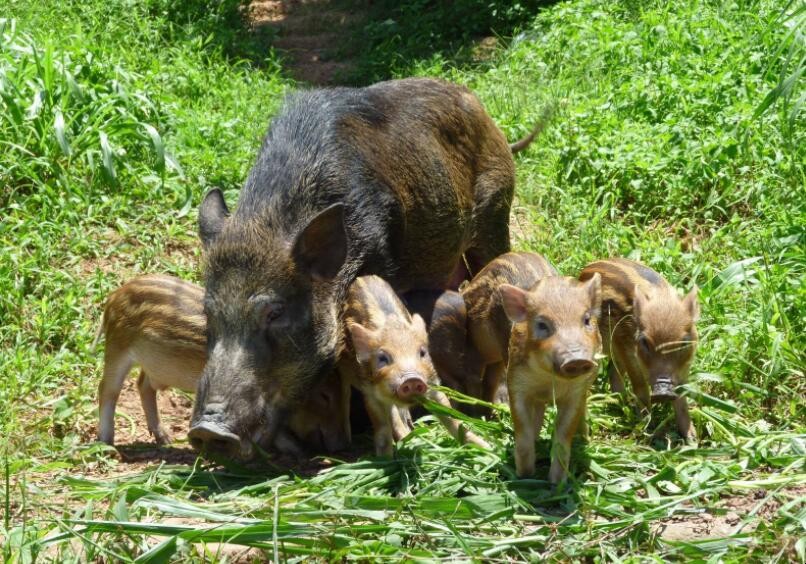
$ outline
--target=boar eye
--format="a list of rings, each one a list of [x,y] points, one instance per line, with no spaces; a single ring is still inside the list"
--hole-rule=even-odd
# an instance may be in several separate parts
[[[391,364],[391,358],[389,354],[384,351],[379,351],[377,355],[376,360],[377,369],[383,368]]]
[[[533,325],[533,334],[535,339],[541,340],[546,339],[552,335],[554,331],[552,324],[547,320],[539,316],[535,321]]]
[[[647,353],[651,352],[649,342],[646,336],[642,335],[641,335],[638,340],[639,347],[645,352]]]
[[[267,311],[265,317],[266,324],[270,323],[278,318],[282,315],[284,310],[283,306],[278,304],[273,304]]]
[[[425,359],[427,357],[428,353],[428,352],[425,346],[421,346],[420,349],[419,354],[421,359]]]

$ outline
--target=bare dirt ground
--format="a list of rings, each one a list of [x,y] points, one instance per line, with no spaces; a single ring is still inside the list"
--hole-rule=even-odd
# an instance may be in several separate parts
[[[146,426],[137,388],[135,378],[131,377],[127,381],[121,393],[116,411],[116,435],[115,439],[121,461],[128,463],[145,463],[162,461],[171,464],[192,464],[197,456],[186,442],[176,443],[162,447],[156,445]],[[164,390],[157,393],[157,403],[163,427],[174,441],[185,440],[192,411],[192,396],[173,390]]]
[[[367,0],[338,1],[330,0],[253,0],[246,11],[252,30],[270,32],[277,37],[272,43],[286,59],[286,66],[296,80],[316,86],[340,83],[353,67],[353,62],[343,51],[344,38],[364,19],[362,13],[368,4]]]
[[[806,503],[806,486],[797,486],[784,489],[774,494],[770,491],[759,489],[724,497],[717,502],[714,507],[702,513],[692,515],[678,516],[654,524],[652,528],[654,533],[668,541],[686,541],[723,538],[740,533],[750,533],[756,529],[759,523],[772,520],[782,505],[790,500],[800,499],[802,503]]]

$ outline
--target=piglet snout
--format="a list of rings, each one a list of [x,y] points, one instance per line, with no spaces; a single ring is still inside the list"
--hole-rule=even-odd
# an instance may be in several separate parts
[[[669,377],[658,377],[652,386],[651,395],[651,401],[659,403],[674,401],[678,397],[674,390],[674,385],[672,379]]]
[[[398,387],[396,393],[398,398],[405,401],[409,401],[426,393],[428,389],[428,385],[422,377],[418,376],[407,376]]]
[[[596,368],[596,364],[593,360],[586,358],[574,357],[561,362],[558,368],[559,375],[569,378],[574,378],[587,373]]]

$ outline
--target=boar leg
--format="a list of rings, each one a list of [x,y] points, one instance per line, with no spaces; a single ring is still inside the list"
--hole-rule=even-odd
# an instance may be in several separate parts
[[[502,176],[501,170],[492,167],[490,171],[480,175],[474,188],[476,196],[476,205],[473,213],[475,232],[471,245],[467,250],[465,254],[471,278],[477,274],[486,264],[502,254],[509,252],[511,247],[510,242],[509,223],[510,209],[514,191],[514,183],[512,177],[507,178]],[[502,181],[508,183],[502,186]]]
[[[115,424],[114,419],[116,405],[125,379],[133,366],[133,362],[126,350],[107,344],[104,362],[104,373],[98,390],[99,415],[98,440],[109,445],[114,445]]]
[[[565,480],[569,467],[572,441],[580,422],[584,419],[587,391],[581,393],[573,394],[558,405],[556,426],[553,439],[552,456],[549,479],[552,484],[557,484]]]
[[[697,438],[695,429],[691,421],[686,397],[679,397],[674,400],[674,406],[676,421],[679,433],[687,443],[692,443],[696,442]]]
[[[137,384],[141,402],[144,411],[149,432],[153,435],[157,444],[162,445],[170,443],[170,438],[161,425],[156,398],[156,390],[152,385],[145,371],[141,369],[138,379]]]
[[[459,421],[451,417],[439,415],[436,417],[440,422],[448,431],[452,437],[461,442],[465,442],[476,445],[489,450],[492,448],[488,443],[471,431],[462,427]],[[444,393],[436,390],[429,390],[428,395],[429,399],[446,407],[452,407],[448,398]]]
[[[537,405],[522,394],[514,395],[510,389],[510,400],[515,438],[515,455],[516,473],[518,477],[523,478],[533,476],[535,469],[535,443],[536,433],[535,424],[537,420]]]

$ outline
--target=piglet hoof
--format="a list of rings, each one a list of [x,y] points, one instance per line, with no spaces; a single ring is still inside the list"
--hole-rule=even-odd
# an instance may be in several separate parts
[[[566,482],[567,478],[567,473],[564,469],[560,468],[559,470],[552,468],[549,475],[549,482],[555,486],[559,486]]]
[[[171,439],[169,435],[162,428],[158,428],[158,429],[152,432],[156,444],[160,446],[164,446],[171,443]]]

